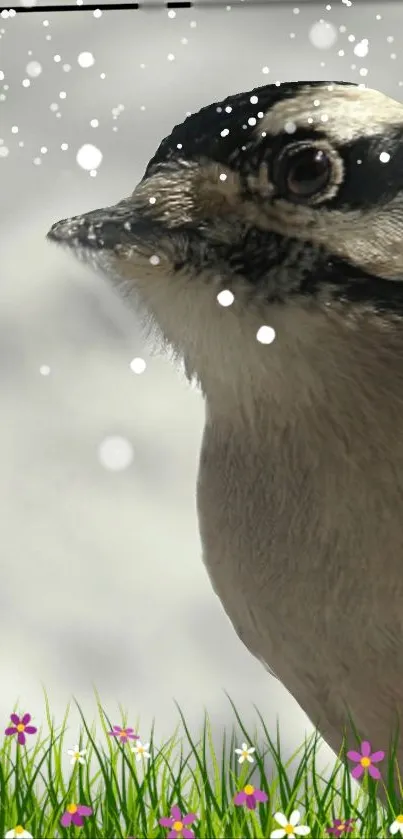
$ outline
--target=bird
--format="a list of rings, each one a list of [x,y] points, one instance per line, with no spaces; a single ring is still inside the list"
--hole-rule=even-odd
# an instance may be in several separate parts
[[[98,271],[130,307],[140,312],[146,329],[199,386],[206,407],[196,490],[198,520],[203,559],[216,595],[243,644],[287,689],[334,752],[365,739],[377,750],[388,750],[398,730],[403,697],[403,105],[379,91],[344,81],[289,81],[230,95],[191,114],[163,139],[134,190],[116,204],[56,222],[46,236]],[[396,756],[403,769],[403,745],[397,733]]]

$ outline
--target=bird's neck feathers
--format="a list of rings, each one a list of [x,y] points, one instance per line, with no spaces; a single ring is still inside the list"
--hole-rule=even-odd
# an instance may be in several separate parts
[[[194,282],[191,277],[177,276],[172,284],[156,272],[152,279],[144,277],[138,290],[143,306],[147,333],[183,362],[188,378],[197,378],[207,402],[209,415],[222,423],[250,434],[276,434],[286,427],[306,421],[308,434],[356,434],[364,441],[385,434],[394,435],[403,415],[403,324],[399,315],[384,318],[360,301],[352,306],[337,302],[319,304],[308,298],[288,299],[287,303],[268,306],[253,302],[246,306],[236,296],[233,304],[225,308],[219,305],[211,283]],[[260,343],[256,336],[261,326],[273,327],[276,336],[271,344]]]

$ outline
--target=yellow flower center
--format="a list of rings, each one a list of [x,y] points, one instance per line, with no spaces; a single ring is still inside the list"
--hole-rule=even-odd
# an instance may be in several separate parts
[[[293,834],[294,830],[293,825],[292,826],[289,822],[288,824],[284,826],[284,830],[287,835]]]
[[[76,759],[80,758],[80,752],[74,752],[74,758]]]
[[[248,756],[248,752],[244,750],[243,752],[242,750],[242,756],[245,758],[249,757]]]
[[[67,806],[67,811],[72,814],[74,814],[77,810],[78,808],[76,804],[72,803]]]
[[[362,766],[366,768],[367,767],[371,764],[371,761],[369,757],[363,757],[360,762]]]
[[[175,821],[173,824],[173,829],[177,832],[181,831],[183,828],[183,823],[180,821]]]
[[[341,832],[345,830],[346,829],[346,825],[345,823],[341,823],[337,826],[337,830]]]
[[[127,734],[127,733],[126,729],[121,729],[121,732],[120,730],[119,735],[120,737],[128,735]]]
[[[137,749],[138,753],[139,751],[140,753],[145,751],[144,747],[142,746],[138,746]]]
[[[403,815],[399,815],[396,817],[396,821],[399,823],[403,823]]]
[[[251,795],[254,793],[255,789],[256,788],[252,785],[249,784],[244,787],[244,791],[246,795]]]
[[[21,723],[17,725],[17,731],[21,732],[24,731],[25,727],[25,725]]]
[[[14,830],[14,831],[16,834],[20,834],[24,832],[24,829],[21,825],[17,825]]]

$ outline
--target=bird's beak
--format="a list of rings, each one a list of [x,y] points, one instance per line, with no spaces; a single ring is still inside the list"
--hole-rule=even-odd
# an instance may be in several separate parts
[[[47,239],[58,244],[80,250],[97,251],[101,250],[114,251],[118,248],[126,246],[132,246],[139,242],[149,242],[160,230],[160,225],[145,215],[127,198],[113,206],[99,209],[77,216],[61,220],[52,225],[47,235]]]

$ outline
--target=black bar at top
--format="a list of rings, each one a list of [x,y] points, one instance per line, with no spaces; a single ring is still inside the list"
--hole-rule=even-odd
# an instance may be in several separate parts
[[[296,0],[216,0],[191,2],[187,0],[170,0],[166,2],[146,2],[86,3],[82,5],[70,4],[57,4],[27,7],[3,5],[0,6],[0,11],[13,11],[17,14],[28,13],[51,13],[65,11],[83,12],[99,10],[103,11],[120,10],[148,10],[160,8],[172,9],[222,8],[226,6],[247,8],[268,7],[288,4]],[[353,0],[353,6],[357,6],[375,2],[379,3],[379,0]],[[300,0],[304,6],[318,5],[319,0]],[[394,0],[395,3],[401,0]]]

